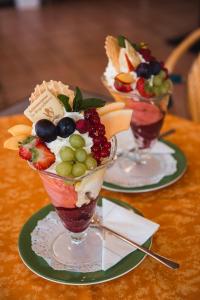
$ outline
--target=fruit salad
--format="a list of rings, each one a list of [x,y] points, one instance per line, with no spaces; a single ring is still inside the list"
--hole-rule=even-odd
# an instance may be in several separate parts
[[[135,44],[123,36],[119,36],[116,38],[112,36],[107,36],[105,44],[106,53],[108,58],[108,64],[105,71],[103,80],[106,82],[107,86],[116,91],[123,93],[132,93],[147,98],[151,98],[168,93],[172,88],[171,80],[169,78],[167,69],[165,67],[163,62],[157,60],[152,54],[147,44],[143,43]]]
[[[87,224],[87,218],[89,221],[91,211],[95,206],[92,201],[96,201],[101,188],[106,167],[108,162],[114,157],[115,149],[115,142],[112,137],[120,131],[128,129],[130,122],[132,111],[128,109],[124,109],[125,104],[113,103],[105,105],[105,100],[94,98],[84,98],[78,86],[74,91],[61,82],[49,81],[36,86],[36,87],[30,98],[30,104],[23,114],[31,121],[31,125],[18,124],[8,129],[8,131],[12,136],[4,142],[4,147],[18,152],[19,157],[27,161],[32,168],[38,171],[43,182],[45,188],[53,204],[61,218],[65,226],[75,232],[81,231]],[[80,213],[85,214],[85,222],[81,217],[80,222],[70,223],[72,216],[79,219]],[[76,208],[81,208],[82,213],[79,211],[78,214]],[[118,123],[120,117],[122,122]]]

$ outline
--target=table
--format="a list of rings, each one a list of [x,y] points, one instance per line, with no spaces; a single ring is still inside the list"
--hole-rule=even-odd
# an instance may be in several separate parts
[[[31,215],[49,202],[46,194],[39,178],[35,171],[31,170],[25,162],[17,157],[17,153],[0,147],[1,200],[0,209],[0,300],[69,300],[73,299],[88,300],[105,300],[109,299],[138,300],[180,300],[184,299],[191,300],[200,299],[200,172],[200,125],[168,114],[163,130],[176,127],[176,133],[168,138],[172,142],[176,143],[184,152],[188,160],[188,169],[183,178],[173,185],[158,191],[136,194],[115,193],[103,190],[102,195],[120,199],[127,202],[142,211],[146,217],[160,224],[160,228],[154,237],[152,249],[179,262],[182,266],[178,271],[169,270],[148,256],[139,267],[122,277],[106,283],[90,286],[67,286],[49,282],[35,275],[25,267],[19,257],[17,247],[17,240],[21,227]],[[23,115],[0,117],[0,134],[1,144],[9,135],[6,130],[14,124],[27,123]]]

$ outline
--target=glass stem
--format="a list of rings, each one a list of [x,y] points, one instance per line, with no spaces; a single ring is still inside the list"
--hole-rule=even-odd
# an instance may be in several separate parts
[[[71,233],[71,240],[72,244],[74,244],[78,245],[84,241],[87,235],[87,228],[85,231],[76,233],[72,232]]]

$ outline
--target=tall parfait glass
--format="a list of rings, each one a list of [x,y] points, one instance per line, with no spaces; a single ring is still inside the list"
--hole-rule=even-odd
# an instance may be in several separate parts
[[[162,127],[167,110],[170,96],[170,93],[163,94],[156,97],[146,98],[139,95],[134,91],[125,93],[112,89],[112,87],[107,84],[105,77],[102,77],[102,82],[114,99],[116,101],[120,101],[125,103],[127,108],[129,108],[133,110],[130,126],[135,142],[131,150],[125,151],[119,155],[119,159],[118,162],[125,173],[129,174],[134,180],[134,177],[140,178],[142,183],[150,177],[155,177],[162,173],[165,168],[165,163],[160,155],[155,154],[150,151],[152,147],[158,139],[160,131]]]
[[[81,177],[77,178],[59,176],[53,173],[46,171],[38,171],[46,191],[63,225],[63,232],[57,236],[52,245],[52,249],[54,257],[57,261],[65,265],[69,270],[78,271],[82,267],[88,267],[95,264],[101,258],[102,244],[102,238],[101,233],[97,230],[90,228],[90,223],[95,212],[99,195],[102,185],[106,169],[113,160],[116,153],[116,139],[114,136],[111,141],[111,155],[107,158],[97,167]]]

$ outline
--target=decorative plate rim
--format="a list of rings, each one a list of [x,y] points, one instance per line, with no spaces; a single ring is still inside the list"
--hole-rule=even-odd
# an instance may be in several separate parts
[[[177,163],[183,163],[179,162],[175,156],[178,154],[181,156],[181,160],[182,160],[184,165],[177,175],[174,175],[179,171],[177,170],[174,174],[167,176],[163,177],[158,183],[139,187],[126,187],[122,186],[112,183],[104,181],[103,184],[102,188],[103,188],[110,191],[116,192],[133,193],[137,193],[155,191],[171,185],[176,182],[184,175],[186,171],[188,166],[187,161],[187,159],[185,155],[179,147],[173,143],[168,141],[162,140],[161,141],[165,144],[166,144],[175,150],[175,153],[171,155],[177,160]],[[169,178],[168,182],[161,184],[162,180],[167,178],[168,176]],[[173,179],[169,179],[172,178],[173,176]]]
[[[123,272],[117,271],[118,274],[105,279],[101,278],[102,279],[97,279],[94,281],[88,281],[84,282],[77,279],[72,279],[72,281],[67,281],[66,279],[52,278],[51,276],[43,274],[42,272],[35,270],[34,265],[30,266],[29,262],[23,257],[22,252],[22,241],[23,239],[22,234],[27,230],[26,227],[28,224],[33,222],[36,217],[37,222],[38,221],[37,216],[39,212],[47,210],[47,214],[48,212],[53,210],[53,205],[49,204],[39,210],[31,216],[23,226],[20,232],[18,240],[18,249],[19,255],[22,261],[27,268],[35,274],[40,277],[49,281],[65,285],[91,285],[98,284],[110,281],[118,278],[128,273],[140,265],[146,257],[147,255],[143,253],[143,257],[141,258],[140,259],[138,263],[131,267],[127,267],[127,270]],[[129,204],[118,199],[107,197],[101,196],[100,199],[105,198],[110,201],[114,202],[124,207],[126,207],[130,208],[137,213],[141,214],[142,215],[140,211],[139,211]],[[105,273],[113,267],[123,265],[124,261],[124,259],[132,259],[127,257],[135,254],[135,251],[139,251],[140,252],[139,250],[135,250],[128,255],[125,257],[115,265],[107,270],[101,272],[105,272]],[[148,243],[148,244],[147,248],[150,249],[152,245],[153,236],[144,243]],[[64,271],[60,271],[62,272],[72,273],[76,273],[77,272]],[[87,272],[85,273],[78,273],[81,274],[87,274],[91,272]],[[38,256],[34,253],[35,257],[40,257]],[[48,264],[48,268],[52,268],[49,266]],[[30,250],[33,252],[31,248]],[[92,272],[90,273],[94,273],[96,272]],[[98,272],[100,271],[95,271]]]

